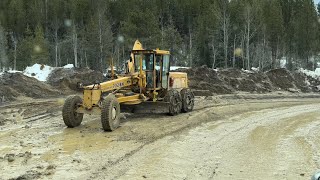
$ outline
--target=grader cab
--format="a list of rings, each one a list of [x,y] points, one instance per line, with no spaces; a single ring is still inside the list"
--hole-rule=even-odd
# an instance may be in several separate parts
[[[134,106],[143,103],[164,103],[169,115],[176,115],[182,112],[188,112],[193,110],[194,104],[194,96],[192,92],[188,87],[188,79],[186,73],[178,72],[170,72],[170,52],[158,49],[152,50],[143,49],[142,45],[137,39],[131,52],[130,59],[126,63],[126,73],[116,76],[116,78],[108,81],[87,86],[82,86],[83,92],[83,97],[72,95],[66,99],[63,107],[62,114],[65,125],[71,128],[79,126],[83,118],[83,114],[100,114],[102,126],[105,131],[113,131],[120,125],[120,105]]]

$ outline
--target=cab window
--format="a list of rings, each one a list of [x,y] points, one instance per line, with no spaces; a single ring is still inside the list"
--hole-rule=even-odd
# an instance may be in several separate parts
[[[142,70],[153,70],[154,66],[154,55],[152,54],[136,54],[135,57],[135,70],[138,71],[140,70],[140,59],[142,56]]]

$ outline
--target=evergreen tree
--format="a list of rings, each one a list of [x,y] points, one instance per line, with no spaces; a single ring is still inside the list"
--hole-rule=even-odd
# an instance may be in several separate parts
[[[278,0],[266,0],[265,2],[264,0],[263,11],[263,17],[264,17],[263,21],[263,25],[265,25],[265,29],[267,36],[268,43],[271,49],[272,53],[272,68],[276,68],[276,59],[281,57],[279,57],[279,55],[281,50],[283,39],[282,40],[283,34],[283,25],[282,12],[281,7]]]
[[[49,53],[48,50],[48,45],[47,41],[44,37],[44,33],[42,27],[39,25],[38,25],[35,30],[35,36],[32,42],[33,46],[32,47],[33,49],[31,55],[32,63],[47,64],[48,64]]]
[[[8,48],[7,43],[7,39],[5,34],[4,29],[1,24],[0,22],[0,70],[2,70],[2,68],[8,67],[8,63],[7,48]]]
[[[134,42],[137,38],[143,43],[145,48],[156,48],[171,49],[176,64],[189,65],[206,65],[210,67],[224,67],[237,65],[241,68],[249,68],[253,66],[258,66],[262,69],[276,68],[279,64],[278,59],[284,56],[288,61],[288,68],[293,69],[299,67],[315,68],[316,63],[313,59],[320,52],[320,29],[318,20],[320,3],[316,8],[313,0],[233,0],[229,1],[225,0],[174,0],[170,1],[158,0],[134,0],[130,1],[124,0],[110,1],[98,0],[92,1],[80,0],[0,0],[0,20],[7,44],[0,52],[6,51],[9,62],[6,66],[22,68],[35,62],[58,66],[73,63],[77,66],[86,66],[103,71],[108,64],[107,58],[114,57],[119,67],[126,60]],[[236,50],[241,53],[235,55]],[[36,52],[40,49],[40,53]]]
[[[29,26],[27,26],[24,34],[24,38],[21,40],[17,46],[17,67],[16,65],[17,70],[22,70],[26,67],[30,65],[31,65],[32,61],[31,55],[33,50],[33,41],[34,39],[33,34],[30,29]]]

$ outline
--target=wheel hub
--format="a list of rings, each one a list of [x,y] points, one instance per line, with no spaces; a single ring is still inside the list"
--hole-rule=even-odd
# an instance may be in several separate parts
[[[112,119],[115,119],[116,117],[116,108],[114,106],[112,109]]]

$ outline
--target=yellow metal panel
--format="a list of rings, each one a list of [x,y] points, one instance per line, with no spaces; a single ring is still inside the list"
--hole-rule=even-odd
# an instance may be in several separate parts
[[[170,52],[168,51],[156,49],[157,50],[153,50],[157,53],[155,54],[160,54],[164,55],[165,54],[170,54]]]
[[[170,72],[169,75],[169,80],[171,77],[174,81],[173,86],[170,88],[188,88],[188,82],[187,73],[179,72]]]
[[[126,96],[117,98],[118,102],[121,103],[125,102],[138,101],[136,100],[140,101],[142,100],[138,97],[141,95],[137,94],[136,95],[130,96]]]
[[[86,109],[90,109],[95,105],[97,105],[100,100],[101,96],[101,90],[84,90],[83,99],[83,105]]]
[[[169,76],[171,77],[178,78],[187,78],[187,73],[179,72],[169,72]]]
[[[85,88],[86,90],[90,90],[94,88],[95,89],[101,89],[102,92],[105,92],[114,90],[119,89],[125,87],[131,86],[132,84],[132,77],[130,76],[128,77],[121,77],[117,79],[116,79],[101,83],[98,87],[98,85],[92,86],[94,85],[86,86]]]
[[[92,107],[92,101],[91,90],[84,90],[83,97],[83,106],[86,108],[91,109]]]
[[[136,40],[133,47],[133,50],[143,50],[143,46],[142,45],[139,41],[140,40]]]
[[[101,98],[101,90],[92,90],[92,103],[93,105],[97,105],[99,102]]]

